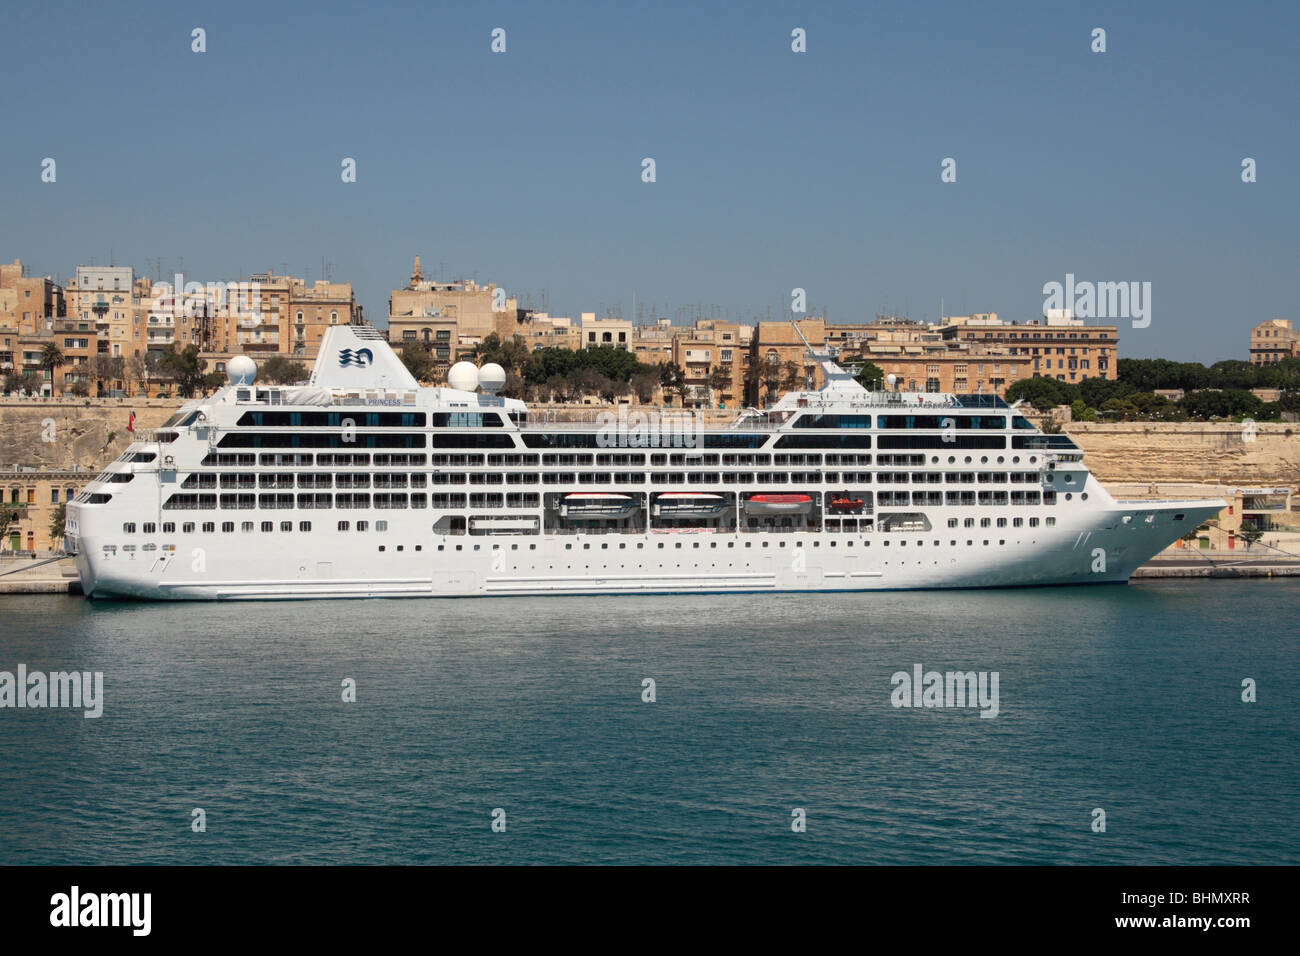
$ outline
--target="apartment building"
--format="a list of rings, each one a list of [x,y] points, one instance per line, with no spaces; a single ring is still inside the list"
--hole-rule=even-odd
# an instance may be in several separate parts
[[[1251,332],[1249,350],[1249,361],[1255,365],[1274,364],[1286,358],[1300,357],[1300,330],[1293,329],[1291,321],[1284,319],[1274,319],[1256,325]]]
[[[1090,325],[1067,314],[1020,322],[1004,322],[993,313],[976,316],[946,317],[938,329],[945,341],[954,345],[978,345],[987,350],[1004,351],[1018,366],[1018,378],[1050,377],[1066,383],[1077,384],[1089,378],[1116,379],[1118,374],[1118,328],[1113,325]],[[1002,383],[989,383],[997,392],[1017,379],[1002,377]]]

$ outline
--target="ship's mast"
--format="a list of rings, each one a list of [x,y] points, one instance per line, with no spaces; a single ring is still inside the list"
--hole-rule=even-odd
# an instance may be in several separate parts
[[[806,338],[799,327],[797,320],[791,320],[796,333],[803,343],[809,356],[822,367],[824,379],[823,389],[867,391],[856,379],[851,372],[845,369],[836,361],[838,350],[833,346],[825,345],[820,349],[815,348]]]

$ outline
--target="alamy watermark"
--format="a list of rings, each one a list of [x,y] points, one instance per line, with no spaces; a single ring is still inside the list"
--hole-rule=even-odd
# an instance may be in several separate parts
[[[670,448],[703,449],[704,418],[699,412],[629,411],[628,406],[620,406],[617,412],[604,411],[597,416],[597,446],[604,448]]]
[[[1131,319],[1133,328],[1147,328],[1151,323],[1152,285],[1150,281],[1093,282],[1089,281],[1076,282],[1073,274],[1066,274],[1065,283],[1050,281],[1041,289],[1046,298],[1044,302],[1044,315],[1053,311],[1070,313],[1074,318]]]
[[[52,672],[28,671],[26,664],[19,663],[15,672],[0,671],[0,708],[64,708],[83,709],[83,716],[88,719],[101,717],[103,710],[103,672],[61,671]]]
[[[899,671],[892,675],[891,705],[896,708],[980,708],[980,718],[995,718],[999,712],[999,672],[980,671],[956,672],[925,671],[922,664],[916,663],[911,672]]]
[[[151,287],[151,294],[158,306],[152,312],[163,315],[194,317],[201,314],[231,314],[240,319],[260,321],[262,306],[259,282],[206,282],[185,281],[183,273],[177,272],[170,284],[165,281],[154,283]]]
[[[130,928],[135,937],[149,936],[151,929],[151,892],[105,893],[83,892],[78,885],[73,885],[68,893],[56,893],[51,898],[50,925],[57,928],[102,927]]]

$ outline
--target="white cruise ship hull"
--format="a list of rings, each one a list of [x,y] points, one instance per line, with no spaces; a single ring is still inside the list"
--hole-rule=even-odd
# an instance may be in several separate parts
[[[553,537],[497,535],[438,541],[412,533],[400,552],[390,542],[383,552],[358,548],[324,557],[310,537],[287,534],[273,549],[246,551],[235,542],[227,546],[198,538],[188,543],[181,535],[167,557],[120,553],[103,558],[94,537],[83,539],[76,559],[84,593],[93,598],[167,600],[276,600],[318,598],[446,597],[761,592],[859,591],[1126,583],[1134,571],[1171,542],[1222,510],[1223,502],[1134,502],[1103,513],[1091,512],[1048,529],[975,529],[847,535],[818,532],[773,535],[760,533],[579,533]],[[391,530],[388,541],[400,540],[400,531]]]

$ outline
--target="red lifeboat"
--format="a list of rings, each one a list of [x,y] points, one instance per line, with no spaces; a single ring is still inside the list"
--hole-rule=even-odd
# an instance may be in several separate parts
[[[831,508],[837,510],[860,510],[864,505],[864,500],[860,498],[852,498],[845,496],[837,496],[832,498],[830,505]]]
[[[806,514],[810,512],[813,504],[811,495],[803,494],[777,493],[763,493],[750,496],[744,502],[744,508],[747,514],[760,515],[783,515]]]

